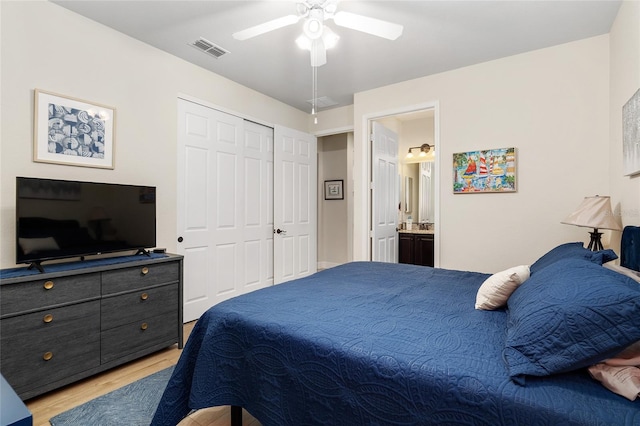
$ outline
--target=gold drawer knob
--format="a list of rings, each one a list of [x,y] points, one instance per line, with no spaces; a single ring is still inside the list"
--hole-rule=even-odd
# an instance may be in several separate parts
[[[54,286],[54,285],[53,281],[46,281],[43,286],[45,288],[43,289],[49,290],[53,288]]]
[[[53,353],[51,352],[47,352],[43,354],[43,360],[48,361],[52,359],[53,355]]]
[[[143,301],[148,299],[148,293],[142,293],[140,297]]]
[[[142,275],[147,275],[149,272],[149,268],[147,267],[143,267],[141,271]]]
[[[148,324],[146,323],[142,323],[140,328],[142,329],[140,330],[146,330],[148,328]]]
[[[46,314],[43,318],[43,322],[45,323],[49,323],[53,321],[53,315],[49,314]]]

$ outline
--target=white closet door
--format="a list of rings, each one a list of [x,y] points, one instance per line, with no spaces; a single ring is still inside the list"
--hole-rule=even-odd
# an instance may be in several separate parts
[[[274,159],[273,140],[273,129],[256,123],[244,121],[244,188],[242,192],[244,196],[243,226],[244,232],[243,240],[244,250],[242,255],[244,263],[243,292],[244,293],[274,284],[273,215],[273,163]]]
[[[372,145],[372,222],[372,260],[386,262],[397,263],[398,257],[397,223],[399,199],[398,146],[397,135],[377,122],[373,122]]]
[[[209,267],[209,259],[213,256],[214,246],[212,233],[213,225],[213,198],[208,196],[211,191],[211,176],[213,172],[215,127],[215,118],[208,109],[179,99],[178,106],[178,133],[177,172],[178,176],[177,199],[178,253],[184,255],[184,321],[187,322],[197,318],[213,303],[214,295],[208,279],[214,269]]]
[[[273,129],[245,121],[241,118],[184,100],[178,100],[178,191],[177,221],[179,241],[178,252],[184,256],[184,322],[196,319],[208,308],[224,300],[273,283],[272,200],[268,193],[273,167]]]
[[[274,130],[275,147],[274,152],[274,278],[276,284],[309,275],[317,271],[317,141],[314,136],[277,125]]]

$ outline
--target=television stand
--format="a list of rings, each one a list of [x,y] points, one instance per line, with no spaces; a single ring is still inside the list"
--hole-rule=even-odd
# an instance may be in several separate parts
[[[150,257],[150,251],[142,248],[139,248],[135,254],[136,256],[139,255],[145,255],[149,257]]]
[[[38,270],[40,273],[44,273],[44,269],[41,264],[41,261],[31,261],[27,269],[30,270],[34,268]]]
[[[126,261],[115,263],[98,261],[78,262],[50,265],[44,274],[27,273],[10,278],[0,277],[0,333],[1,337],[0,372],[22,400],[31,398],[177,344],[182,349],[183,337],[183,257],[178,255],[167,254],[159,257],[126,256]]]

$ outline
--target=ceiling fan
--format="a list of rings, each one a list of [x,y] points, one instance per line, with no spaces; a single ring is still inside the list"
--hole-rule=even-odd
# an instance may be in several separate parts
[[[304,19],[303,34],[296,41],[298,46],[311,52],[311,67],[317,67],[326,64],[326,49],[332,47],[339,38],[331,29],[323,24],[325,20],[332,19],[336,25],[391,40],[397,39],[403,33],[403,26],[382,20],[348,12],[337,11],[338,0],[296,0],[297,15],[287,15],[234,33],[233,37],[238,40],[245,40],[281,28],[295,24]]]

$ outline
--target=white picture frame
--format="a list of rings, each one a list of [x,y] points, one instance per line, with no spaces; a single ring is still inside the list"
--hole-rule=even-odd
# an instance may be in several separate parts
[[[622,111],[623,121],[623,172],[625,176],[632,176],[640,173],[640,88],[635,93],[623,107]]]
[[[34,115],[34,138],[33,161],[46,163],[110,169],[114,169],[115,151],[115,123],[116,111],[113,107],[41,90],[35,88]]]

